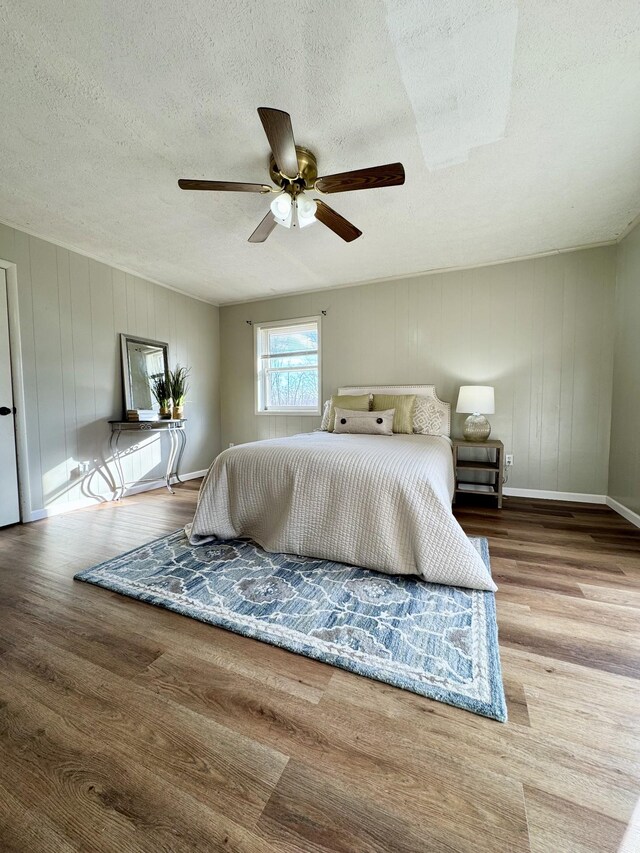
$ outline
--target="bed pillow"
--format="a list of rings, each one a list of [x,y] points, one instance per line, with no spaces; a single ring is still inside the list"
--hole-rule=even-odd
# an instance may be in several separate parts
[[[395,409],[395,413],[393,423],[393,433],[413,434],[413,411],[416,395],[389,395],[373,394],[373,411],[383,411],[391,409]]]
[[[439,408],[433,399],[426,397],[416,396],[413,414],[413,432],[417,434],[438,436],[443,434],[443,422],[445,415],[441,408]]]
[[[369,411],[372,394],[364,394],[362,395],[333,395],[331,399],[331,410],[329,420],[328,431],[334,431],[335,415],[335,407],[357,411]]]
[[[321,431],[328,431],[329,429],[330,416],[332,411],[331,406],[331,400],[327,400],[323,406],[323,413],[320,428]]]
[[[394,410],[390,409],[385,411],[369,412],[348,410],[336,407],[334,433],[350,433],[380,435],[393,435],[393,427]]]

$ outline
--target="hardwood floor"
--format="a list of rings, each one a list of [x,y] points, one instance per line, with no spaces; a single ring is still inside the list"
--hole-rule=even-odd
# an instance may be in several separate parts
[[[501,655],[511,721],[503,725],[73,580],[73,573],[182,526],[192,515],[199,483],[192,480],[172,496],[161,490],[38,523],[0,530],[0,851],[224,851],[384,853],[468,851],[494,853],[605,853],[618,850],[640,792],[640,532],[606,507],[506,498],[504,510],[463,508],[455,510],[467,533],[488,535],[497,592]]]

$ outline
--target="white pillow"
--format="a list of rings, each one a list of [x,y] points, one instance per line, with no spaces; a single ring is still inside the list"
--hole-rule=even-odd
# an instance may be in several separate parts
[[[331,398],[324,403],[322,419],[320,427],[320,431],[328,431],[331,417]]]
[[[413,431],[415,434],[432,435],[442,435],[443,426],[444,412],[438,407],[433,399],[426,397],[416,396],[413,412]]]
[[[335,418],[334,433],[350,433],[380,435],[393,435],[393,420],[395,409],[389,409],[384,411],[366,412],[335,408]]]

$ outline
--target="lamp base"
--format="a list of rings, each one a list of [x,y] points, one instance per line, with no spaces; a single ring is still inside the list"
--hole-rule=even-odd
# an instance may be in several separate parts
[[[470,414],[465,421],[463,429],[463,436],[466,441],[487,441],[491,432],[491,425],[485,416],[481,414]]]

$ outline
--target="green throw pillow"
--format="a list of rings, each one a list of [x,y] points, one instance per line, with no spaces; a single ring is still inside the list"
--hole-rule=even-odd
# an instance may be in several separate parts
[[[364,394],[362,395],[333,395],[331,399],[331,412],[329,420],[328,431],[334,432],[335,420],[335,407],[357,411],[370,411],[370,394]]]
[[[415,402],[415,395],[390,395],[374,394],[372,411],[383,411],[394,408],[395,412],[393,422],[393,433],[413,434],[413,410]]]

